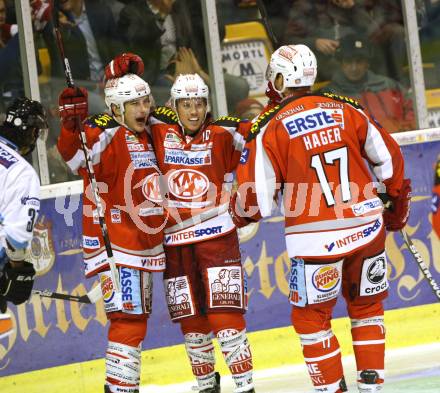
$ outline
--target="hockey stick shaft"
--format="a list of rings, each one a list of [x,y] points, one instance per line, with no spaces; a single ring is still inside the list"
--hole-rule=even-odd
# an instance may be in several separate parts
[[[85,132],[80,119],[76,118],[77,125],[80,131],[79,135],[80,135],[81,146],[84,154],[87,172],[91,186],[98,215],[99,223],[101,230],[107,255],[109,265],[113,283],[116,292],[120,292],[120,287],[119,276],[113,254],[104,215],[103,207],[91,159],[87,146],[87,141]],[[69,61],[65,54],[61,33],[58,28],[54,28],[58,49],[63,62],[63,66],[67,84],[67,86],[72,88],[75,86],[70,66]]]
[[[91,290],[86,294],[81,296],[65,294],[63,293],[58,293],[47,290],[32,290],[32,294],[37,295],[41,297],[45,297],[70,301],[89,304],[96,303],[102,296],[100,285],[97,285]]]
[[[436,297],[440,302],[440,286],[433,277],[428,267],[423,260],[423,259],[407,233],[402,229],[400,232],[404,241],[404,242],[414,259],[418,265],[422,273],[429,284]]]
[[[268,34],[269,38],[272,43],[273,47],[274,45],[274,50],[278,48],[278,40],[275,35],[273,31],[269,22],[267,11],[263,0],[257,0],[256,3],[257,3],[257,7],[261,15],[263,24]]]

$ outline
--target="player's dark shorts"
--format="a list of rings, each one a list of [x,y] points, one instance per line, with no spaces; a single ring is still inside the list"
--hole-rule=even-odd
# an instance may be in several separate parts
[[[237,233],[235,230],[224,236],[192,244],[179,246],[170,246],[165,248],[167,260],[164,276],[165,293],[170,314],[172,320],[177,321],[181,319],[211,312],[244,312],[247,305],[247,287],[245,275],[241,263],[241,257]]]

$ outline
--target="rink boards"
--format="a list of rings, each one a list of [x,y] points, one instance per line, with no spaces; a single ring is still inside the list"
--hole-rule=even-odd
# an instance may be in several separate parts
[[[27,386],[26,391],[31,392],[36,381],[46,381],[51,385],[44,389],[40,386],[35,391],[59,392],[66,382],[70,385],[69,391],[81,393],[99,391],[104,370],[101,358],[105,351],[106,339],[106,319],[100,303],[92,306],[33,297],[27,304],[9,308],[17,327],[16,334],[0,342],[0,391],[13,392]],[[290,326],[290,308],[286,298],[288,291],[288,275],[290,263],[284,249],[282,216],[278,215],[249,228],[241,234],[243,260],[248,279],[250,298],[247,320],[253,346],[256,368],[263,368],[301,361],[299,346]],[[80,182],[76,182],[42,190],[45,196],[32,245],[32,255],[39,274],[34,288],[47,289],[81,295],[94,284],[94,280],[84,280],[82,274]],[[396,347],[438,341],[439,308],[432,293],[404,245],[399,233],[389,233],[387,237],[387,253],[389,264],[390,295],[386,303],[388,327],[387,347]],[[406,160],[406,173],[413,181],[413,204],[407,231],[437,280],[440,281],[440,241],[433,232],[430,220],[430,201],[433,176],[433,166],[440,151],[440,133],[438,129],[427,132],[413,132],[399,137]],[[169,383],[190,378],[190,371],[185,358],[181,335],[177,327],[169,322],[160,275],[155,275],[154,311],[149,323],[149,334],[143,348],[150,350],[144,353],[143,382]],[[346,332],[338,335],[347,354],[350,350],[347,319],[343,318],[335,322],[335,329]],[[335,317],[345,316],[344,304],[340,301],[335,310]]]

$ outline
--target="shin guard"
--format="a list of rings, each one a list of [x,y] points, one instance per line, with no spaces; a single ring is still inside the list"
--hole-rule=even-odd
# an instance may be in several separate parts
[[[216,382],[215,377],[215,358],[213,342],[210,333],[206,334],[193,332],[194,333],[186,333],[184,336],[186,351],[191,364],[193,375],[196,377],[199,389],[202,390],[214,387]]]
[[[236,386],[234,393],[247,392],[252,390],[254,386],[252,376],[253,365],[252,362],[252,356],[248,340],[246,336],[246,330],[244,329],[240,331],[231,328],[227,329],[223,329],[218,331],[216,335],[226,363],[230,370]]]
[[[106,383],[108,391],[112,393],[135,393],[139,391],[141,356],[140,344],[138,347],[133,347],[118,343],[109,341],[106,356]]]

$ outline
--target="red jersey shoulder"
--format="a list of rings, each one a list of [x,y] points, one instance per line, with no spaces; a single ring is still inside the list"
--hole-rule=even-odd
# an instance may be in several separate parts
[[[239,118],[231,116],[221,116],[209,124],[214,125],[221,127],[233,127],[237,128],[242,120]]]
[[[163,106],[158,106],[150,115],[150,122],[152,121],[153,124],[158,122],[173,125],[178,124],[178,119],[177,115],[171,108]]]
[[[83,124],[87,137],[87,143],[89,146],[94,144],[98,140],[100,135],[107,130],[117,128],[121,125],[112,117],[106,113],[102,113],[90,116],[85,120]]]
[[[322,96],[325,97],[329,98],[333,100],[342,102],[348,104],[352,105],[354,108],[363,110],[364,109],[360,103],[356,100],[352,98],[345,96],[332,93],[323,93]]]
[[[84,125],[85,125],[90,128],[99,128],[103,130],[105,129],[117,127],[120,125],[113,117],[106,113],[101,113],[94,115],[90,116],[84,121]]]

